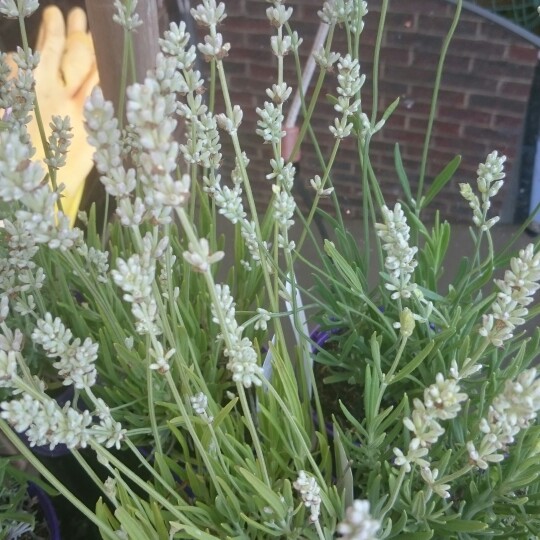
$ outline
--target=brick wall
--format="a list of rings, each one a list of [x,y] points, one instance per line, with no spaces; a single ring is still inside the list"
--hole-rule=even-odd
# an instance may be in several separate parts
[[[446,218],[469,221],[471,212],[459,195],[457,183],[475,179],[476,166],[491,150],[496,149],[507,155],[509,184],[517,181],[520,143],[533,73],[537,60],[537,49],[522,38],[474,14],[464,11],[447,59],[434,128],[426,180],[427,184],[458,153],[464,158],[455,179],[438,200],[436,205]],[[372,163],[389,204],[400,196],[400,188],[394,171],[393,148],[396,141],[401,145],[404,164],[412,184],[416,184],[422,147],[439,53],[444,36],[450,25],[454,7],[443,0],[391,0],[381,54],[378,108],[381,112],[398,96],[401,103],[383,131],[374,138],[372,145]],[[233,102],[241,105],[245,113],[240,137],[251,160],[250,175],[256,187],[256,198],[262,207],[269,201],[270,191],[265,176],[269,171],[270,152],[254,134],[256,122],[255,107],[262,106],[265,99],[264,89],[276,81],[276,62],[269,51],[270,28],[265,16],[266,0],[233,0],[226,3],[228,16],[221,28],[226,40],[231,42],[232,48],[226,67]],[[356,216],[361,208],[360,170],[353,140],[343,142],[333,176],[343,209]],[[379,15],[380,0],[371,0],[360,52],[362,71],[368,76],[363,91],[363,110],[370,114],[372,99],[372,57]],[[287,3],[294,7],[292,25],[305,40],[301,48],[303,62],[307,57],[318,26],[317,7],[320,3],[313,0],[291,0]],[[327,128],[334,116],[332,106],[322,100],[315,112],[313,125],[324,154],[328,156],[333,139]],[[312,146],[307,140],[302,149],[301,171],[297,181],[309,191],[309,177],[322,172]],[[295,81],[292,58],[286,58],[286,80],[291,84]],[[328,76],[322,94],[335,93],[335,76]],[[343,34],[338,31],[334,49],[342,53],[346,46]],[[225,167],[230,166],[231,147],[224,139]],[[503,195],[498,198],[499,209],[502,204]]]

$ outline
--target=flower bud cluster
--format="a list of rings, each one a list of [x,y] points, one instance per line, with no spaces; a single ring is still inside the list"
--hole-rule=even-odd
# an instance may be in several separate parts
[[[479,165],[477,172],[478,175],[477,182],[478,189],[481,195],[481,202],[477,195],[475,195],[470,184],[464,183],[460,184],[460,192],[464,199],[468,201],[473,211],[473,223],[483,231],[487,231],[500,220],[497,216],[487,220],[487,214],[491,204],[490,199],[497,195],[503,184],[503,180],[505,176],[504,169],[504,163],[506,160],[506,156],[501,156],[495,151],[488,155],[485,163]]]
[[[97,373],[95,365],[99,345],[87,337],[82,344],[80,338],[73,339],[71,331],[65,327],[59,317],[53,318],[50,313],[46,313],[43,319],[38,319],[31,337],[34,343],[42,346],[45,350],[48,358],[60,358],[53,365],[64,380],[63,384],[67,386],[73,385],[78,389],[84,389],[92,387],[96,383]]]
[[[175,353],[177,351],[173,348],[166,352],[165,353],[162,343],[156,342],[150,350],[150,355],[153,357],[154,361],[149,365],[149,369],[156,371],[162,375],[166,373],[170,370],[170,365],[169,361]]]
[[[322,69],[330,73],[334,71],[334,65],[341,57],[339,53],[328,51],[328,52],[322,47],[317,51],[313,53],[315,61],[319,66]]]
[[[346,56],[340,58],[337,65],[338,69],[338,86],[337,91],[338,95],[337,102],[334,106],[335,110],[342,115],[340,119],[336,118],[333,126],[329,128],[334,137],[341,139],[348,137],[352,130],[353,124],[348,121],[350,117],[357,113],[361,105],[361,100],[359,96],[360,91],[365,81],[365,75],[360,75],[360,66],[357,59],[353,59],[348,53]]]
[[[490,463],[497,463],[504,459],[504,453],[515,440],[520,431],[526,429],[536,420],[540,405],[540,378],[535,367],[522,372],[515,380],[506,381],[503,392],[495,397],[489,408],[487,417],[481,420],[479,429],[484,434],[478,448],[471,440],[466,443],[471,463],[482,469],[487,469]]]
[[[25,302],[25,296],[30,307],[33,301],[31,293],[41,288],[45,279],[43,268],[37,266],[33,259],[38,250],[35,239],[31,233],[25,230],[24,225],[18,220],[12,222],[5,218],[2,233],[7,251],[0,259],[0,298],[5,298],[7,303],[8,298],[16,302]]]
[[[83,243],[77,247],[77,252],[83,257],[87,264],[89,271],[95,272],[97,281],[101,283],[108,283],[109,257],[108,252],[99,250],[93,247],[88,247],[87,243]]]
[[[215,27],[222,22],[226,18],[225,5],[222,1],[217,5],[215,0],[202,0],[202,4],[198,4],[196,8],[192,8],[190,12],[192,16],[199,25],[206,27]]]
[[[154,252],[148,244],[152,241],[145,237],[146,241],[143,255],[134,254],[126,260],[119,257],[116,261],[117,269],[112,269],[111,274],[116,285],[124,291],[123,299],[131,304],[131,311],[136,320],[136,329],[139,334],[151,334],[156,335],[162,333],[156,323],[158,312],[157,304],[153,292],[153,286],[156,270],[156,262]]]
[[[190,402],[194,412],[200,416],[209,423],[213,422],[213,417],[208,415],[207,411],[208,409],[208,398],[203,392],[199,392],[199,393],[195,395],[190,397]]]
[[[319,175],[315,175],[310,181],[311,186],[319,197],[328,197],[333,193],[334,189],[333,187],[325,188]]]
[[[225,7],[222,1],[217,5],[215,0],[202,0],[202,4],[199,4],[196,8],[192,8],[190,12],[193,17],[198,24],[209,29],[210,34],[204,36],[204,43],[199,43],[197,47],[207,61],[216,60],[221,60],[228,55],[230,48],[230,43],[223,43],[223,36],[216,31],[216,27],[226,18]]]
[[[256,129],[256,133],[261,136],[265,143],[278,144],[285,135],[285,132],[282,127],[284,116],[281,110],[281,107],[272,102],[266,101],[262,109],[258,107],[256,108],[256,112],[260,119],[257,122],[258,129]]]
[[[0,14],[1,14],[8,18],[30,17],[39,6],[39,0],[0,0]]]
[[[186,30],[186,24],[182,20],[179,24],[171,23],[168,30],[164,32],[164,37],[159,40],[160,49],[165,56],[173,57],[176,62],[176,66],[177,70],[191,70],[196,58],[195,46],[188,47],[190,35]],[[184,77],[185,87],[190,88]]]
[[[310,520],[313,524],[319,520],[321,500],[320,493],[320,488],[316,480],[313,476],[307,474],[305,471],[301,470],[298,474],[297,480],[293,483],[293,487],[298,491],[305,507],[310,510]]]
[[[280,28],[289,20],[292,15],[293,11],[292,7],[287,8],[282,4],[277,2],[271,7],[267,8],[266,15],[271,25],[276,28]]]
[[[115,117],[112,102],[105,100],[101,89],[97,86],[92,92],[84,107],[85,126],[88,136],[88,142],[95,148],[94,161],[97,169],[100,174],[100,179],[108,194],[117,198],[120,206],[122,199],[129,197],[136,187],[136,173],[134,169],[125,170],[123,163],[123,148],[121,131],[118,127],[118,121]]]
[[[217,284],[216,291],[219,305],[213,304],[212,309],[213,321],[219,325],[221,329],[220,338],[224,340],[225,345],[224,354],[228,359],[227,367],[232,373],[232,381],[243,384],[244,387],[249,388],[253,385],[258,386],[262,384],[262,369],[258,364],[258,355],[253,346],[252,342],[246,337],[242,337],[244,328],[236,323],[235,304],[230,292],[229,286],[225,284],[221,285]]]
[[[277,35],[270,36],[270,44],[273,54],[281,60],[285,56],[292,50],[297,51],[303,40],[298,35],[296,31],[289,35],[283,35],[283,27],[289,20],[293,12],[291,7],[287,8],[283,5],[282,0],[273,0],[273,6],[266,9],[266,15],[271,25],[277,29]]]
[[[425,389],[423,400],[416,398],[412,401],[414,406],[411,416],[404,419],[405,427],[414,434],[414,438],[410,440],[408,452],[406,456],[399,448],[394,448],[395,459],[394,464],[400,467],[404,467],[406,472],[410,472],[414,463],[421,468],[423,478],[433,491],[443,498],[449,497],[448,485],[435,481],[439,471],[430,469],[429,463],[426,459],[429,447],[437,442],[445,431],[440,422],[456,418],[461,410],[461,403],[468,399],[467,394],[461,392],[458,381],[452,378],[446,379],[441,372],[436,375],[436,382]]]
[[[183,175],[177,180],[177,162],[179,151],[179,144],[172,139],[177,122],[170,115],[174,106],[167,95],[163,96],[160,84],[155,78],[147,77],[142,84],[134,84],[127,89],[126,118],[133,128],[141,145],[137,175],[143,190],[143,202],[148,216],[153,222],[165,224],[170,222],[171,208],[185,206],[189,197],[190,179],[188,175]]]
[[[13,381],[17,374],[17,361],[15,351],[11,350],[7,351],[0,349],[0,388],[9,388],[13,386]]]
[[[243,112],[239,105],[234,105],[232,110],[231,119],[224,113],[216,115],[217,124],[219,128],[225,131],[230,134],[235,134],[241,124],[243,117]]]
[[[63,118],[59,116],[55,115],[49,125],[52,131],[49,140],[50,157],[44,160],[47,165],[54,169],[58,169],[62,167],[66,164],[66,158],[73,135],[69,115]]]
[[[25,433],[31,447],[48,445],[51,451],[59,444],[64,444],[70,449],[86,448],[92,438],[109,448],[114,446],[119,449],[126,432],[119,423],[114,421],[108,409],[102,407],[95,412],[99,419],[99,424],[92,424],[92,415],[90,411],[86,410],[82,412],[72,407],[69,401],[61,409],[53,399],[43,396],[42,401],[36,399],[24,392],[21,398],[0,403],[0,417],[6,420],[18,433]]]
[[[519,251],[518,257],[512,258],[510,264],[511,268],[505,271],[504,279],[494,280],[499,289],[497,296],[491,307],[491,313],[483,316],[482,326],[479,331],[480,335],[485,336],[495,347],[502,347],[504,341],[512,338],[516,327],[524,324],[529,310],[525,307],[533,301],[533,296],[540,287],[540,252],[535,253],[534,244],[529,244],[526,248]]]
[[[235,131],[242,121],[242,112],[238,107],[234,109],[233,118],[229,119],[224,115],[215,115],[209,112],[203,100],[204,82],[199,71],[192,70],[196,55],[194,47],[187,48],[189,37],[185,24],[181,22],[179,26],[172,24],[160,42],[161,49],[164,57],[174,61],[176,65],[176,75],[179,79],[179,83],[173,86],[174,92],[186,97],[182,102],[176,102],[177,112],[185,121],[187,137],[186,143],[178,147],[187,165],[199,165],[204,168],[212,170],[220,168],[222,159],[220,139],[218,129],[219,124],[231,131]],[[201,25],[213,27],[225,17],[223,3],[216,6],[215,2],[207,1],[192,10],[192,14]],[[184,183],[188,187],[187,179],[184,175]],[[169,75],[164,80],[170,79]]]
[[[197,271],[202,273],[209,272],[212,265],[224,258],[224,251],[217,251],[211,254],[208,240],[202,237],[196,244],[190,242],[188,246],[189,250],[184,252],[183,255],[184,259]]]
[[[235,160],[235,167],[231,173],[233,184],[233,189],[221,185],[221,175],[217,174],[211,174],[203,178],[205,186],[204,190],[212,196],[218,208],[218,212],[223,215],[233,224],[240,224],[241,234],[251,258],[259,265],[261,261],[259,249],[259,244],[256,232],[255,223],[247,219],[242,199],[242,169],[249,165],[249,160],[243,152],[241,156],[242,165],[237,157]],[[246,267],[250,267],[249,262],[244,261]],[[266,243],[263,242],[263,249],[266,249]]]
[[[0,176],[2,180],[0,188],[0,200],[8,203],[18,201],[23,204],[15,211],[16,223],[12,224],[14,228],[31,237],[34,244],[46,244],[52,249],[67,250],[80,241],[81,237],[81,231],[70,227],[69,219],[61,212],[55,212],[55,205],[59,197],[58,193],[52,192],[48,184],[43,183],[44,173],[43,167],[39,163],[30,161],[33,150],[30,146],[22,143],[17,131],[0,130]]]
[[[322,10],[318,11],[318,16],[324,23],[334,25],[336,24],[341,25],[345,24],[349,25],[353,33],[362,32],[364,26],[363,17],[368,14],[367,2],[363,0],[328,0],[324,2]]]
[[[401,298],[408,299],[417,289],[417,285],[411,282],[412,276],[418,262],[414,258],[419,248],[409,246],[410,228],[400,204],[396,203],[393,211],[386,206],[381,207],[384,224],[376,223],[375,227],[378,235],[384,243],[382,247],[386,252],[385,267],[389,274],[388,281],[385,286],[388,290],[392,291],[391,298],[396,299]]]
[[[7,57],[6,53],[0,53],[0,108],[6,111],[3,120],[9,124],[10,128],[21,132],[21,141],[30,144],[24,125],[30,122],[35,100],[35,80],[33,72],[38,65],[40,57],[39,52],[34,52],[29,48],[26,53],[22,48],[18,47],[17,52],[12,55],[12,59],[18,67],[16,75],[10,78],[11,70],[7,62]]]
[[[114,0],[114,5],[116,12],[113,16],[113,21],[123,27],[126,31],[131,32],[143,24],[143,22],[136,11],[138,0],[132,0],[129,2],[124,2],[120,0]]]
[[[293,217],[296,210],[296,202],[291,192],[294,184],[294,177],[296,170],[292,163],[285,163],[284,159],[281,157],[277,159],[271,159],[272,172],[266,176],[267,179],[274,180],[272,187],[272,192],[274,193],[273,204],[273,214],[275,222],[279,225],[280,232],[279,247],[290,252],[294,249],[295,244],[287,240],[288,234],[287,232],[294,223]]]
[[[218,119],[212,113],[204,112],[197,117],[194,113],[189,115],[189,123],[192,127],[186,144],[180,146],[185,161],[189,164],[197,164],[205,168],[209,168],[218,169],[221,165],[222,156],[220,139],[218,129]]]

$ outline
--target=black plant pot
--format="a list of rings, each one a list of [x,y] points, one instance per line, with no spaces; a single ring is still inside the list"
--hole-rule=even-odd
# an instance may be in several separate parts
[[[60,528],[60,523],[55,508],[51,499],[47,493],[43,489],[33,482],[28,482],[27,493],[32,498],[36,498],[40,509],[41,509],[43,519],[49,534],[50,540],[62,540]]]

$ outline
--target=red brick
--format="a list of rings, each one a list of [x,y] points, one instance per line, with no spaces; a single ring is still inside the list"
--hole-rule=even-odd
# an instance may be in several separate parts
[[[424,133],[415,133],[406,130],[392,129],[385,128],[382,132],[383,139],[397,142],[415,146],[422,146],[424,143]]]
[[[479,111],[467,108],[463,108],[443,106],[439,106],[437,113],[437,117],[445,119],[452,119],[459,121],[477,125],[484,125],[488,126],[491,122],[492,116],[491,112],[483,111]]]
[[[467,58],[461,55],[447,54],[444,60],[444,68],[445,72],[464,73],[468,74],[472,72],[473,58]],[[440,60],[440,52],[434,52],[432,53],[424,51],[420,51],[414,63],[419,62],[424,66],[431,66],[435,72]]]
[[[254,14],[250,14],[249,16],[239,17],[227,17],[224,22],[221,31],[225,36],[230,33],[243,34],[266,34],[269,36],[273,34],[270,22],[266,17],[263,11],[263,16],[260,20],[255,18]]]
[[[225,25],[227,20],[237,16],[246,14],[246,9],[245,0],[236,0],[233,2],[227,2],[226,7],[227,19],[225,19]]]
[[[469,98],[469,103],[472,108],[479,109],[487,109],[505,113],[506,114],[511,114],[513,113],[523,115],[526,110],[526,104],[518,100],[501,97],[494,97],[490,95],[482,94],[471,94]]]
[[[434,129],[433,133],[436,135],[438,134],[442,134],[445,136],[454,136],[458,137],[462,135],[464,125],[456,122],[441,121],[437,117],[434,123]]]
[[[496,84],[493,80],[486,76],[472,74],[468,74],[445,72],[442,77],[442,83],[446,89],[449,87],[453,89],[466,89],[469,91],[480,91],[487,95],[491,94],[496,95]]]
[[[415,85],[432,85],[435,77],[434,71],[431,69],[424,69],[420,67],[408,67],[393,65],[391,66],[386,64],[382,73],[382,75],[391,81],[401,82],[406,81],[413,81]]]
[[[450,106],[463,106],[465,103],[465,98],[466,96],[463,90],[449,90],[444,88],[440,88],[438,96],[438,102],[443,105]],[[433,87],[414,87],[414,98],[423,102],[431,103],[433,92]]]
[[[452,21],[449,17],[440,15],[441,16],[437,16],[430,14],[421,14],[419,17],[419,31],[425,33],[439,35],[446,35],[450,29]],[[469,21],[461,19],[458,25],[456,32],[457,35],[466,37],[475,36],[478,29],[478,21]]]
[[[499,94],[505,97],[517,98],[521,101],[527,101],[529,98],[531,90],[531,85],[532,75],[527,82],[503,81],[500,84],[499,90]]]
[[[428,51],[441,49],[440,48],[442,41],[442,37],[425,35],[426,34],[409,33],[401,31],[391,30],[387,30],[386,35],[385,44],[401,47],[410,47],[414,50],[420,49]]]
[[[434,13],[443,13],[444,5],[436,5],[431,2],[428,4],[423,0],[407,0],[405,1],[397,2],[393,4],[391,8],[393,12],[402,13],[410,13],[415,14],[424,12],[428,5],[432,9]]]
[[[489,41],[504,41],[509,42],[512,38],[512,31],[494,22],[489,21],[485,20],[482,25],[480,33],[484,38],[489,38],[488,42]]]
[[[463,140],[466,138],[448,137],[440,135],[433,136],[432,147],[437,147],[441,150],[445,149],[453,153],[460,154],[466,149],[475,154],[482,155],[484,152],[484,145],[473,139]]]
[[[515,117],[503,115],[496,115],[494,118],[493,123],[496,128],[500,128],[512,132],[517,135],[517,134],[521,134],[524,126],[524,119],[520,117]]]
[[[468,38],[455,37],[450,44],[449,51],[455,54],[462,54],[466,56],[473,57],[493,58],[497,59],[502,57],[504,55],[506,48],[506,44],[494,43],[482,38],[476,39],[472,37]]]
[[[532,66],[536,65],[538,58],[538,52],[537,48],[532,45],[526,45],[510,44],[506,52],[505,57],[516,62],[527,64]]]
[[[491,79],[507,78],[515,80],[531,80],[533,69],[532,67],[503,60],[492,60],[481,58],[474,58],[474,74],[482,74]]]

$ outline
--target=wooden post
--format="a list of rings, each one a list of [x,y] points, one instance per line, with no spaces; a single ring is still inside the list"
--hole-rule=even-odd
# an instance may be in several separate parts
[[[115,11],[113,0],[86,0],[86,5],[90,30],[93,37],[101,86],[106,99],[110,100],[114,103],[116,112],[118,110],[119,86],[123,53],[123,29],[111,19]],[[159,36],[158,15],[158,9],[163,0],[139,0],[136,10],[144,24],[135,30],[133,37],[137,76],[137,81],[141,82],[145,77],[147,70],[155,67],[155,58],[159,48],[158,40]]]

